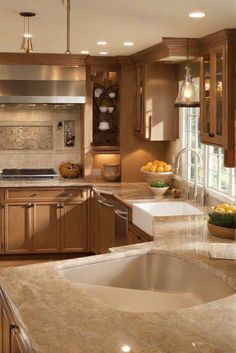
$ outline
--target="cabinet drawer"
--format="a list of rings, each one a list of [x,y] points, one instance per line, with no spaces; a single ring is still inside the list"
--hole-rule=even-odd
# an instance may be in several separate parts
[[[32,200],[50,200],[50,201],[54,200],[58,201],[63,200],[63,201],[68,200],[76,200],[81,199],[86,200],[88,192],[86,189],[70,189],[64,188],[46,189],[26,188],[28,189],[16,188],[12,188],[5,191],[5,201],[19,201],[24,200],[28,201]]]

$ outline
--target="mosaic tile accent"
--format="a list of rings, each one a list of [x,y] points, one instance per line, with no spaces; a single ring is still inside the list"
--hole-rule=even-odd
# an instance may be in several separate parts
[[[0,126],[0,150],[53,150],[53,126],[33,126],[27,125],[15,126]]]

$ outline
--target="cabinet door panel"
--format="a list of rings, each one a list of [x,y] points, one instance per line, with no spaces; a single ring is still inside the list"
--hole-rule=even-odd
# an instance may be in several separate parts
[[[11,353],[10,350],[10,324],[6,313],[3,307],[2,310],[2,352],[5,353]]]
[[[99,229],[99,247],[98,252],[101,253],[107,253],[109,250],[109,248],[114,246],[115,244],[115,222],[114,207],[106,206],[101,203],[99,205],[99,225],[98,223]]]
[[[32,244],[33,252],[55,252],[59,251],[59,221],[58,219],[60,210],[57,203],[35,203],[34,206],[34,225],[33,229]]]
[[[88,220],[87,201],[77,203],[65,203],[63,206],[61,216],[61,225],[62,229],[61,242],[61,250],[64,252],[83,252],[87,251],[88,225]]]
[[[5,221],[5,253],[26,253],[30,251],[30,244],[29,239],[31,231],[30,216],[32,209],[26,204],[6,204]]]

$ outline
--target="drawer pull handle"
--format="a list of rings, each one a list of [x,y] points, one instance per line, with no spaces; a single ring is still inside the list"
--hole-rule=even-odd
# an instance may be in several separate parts
[[[104,206],[112,208],[114,208],[114,205],[111,204],[103,201],[104,200],[98,200],[98,202]]]
[[[215,134],[211,133],[209,133],[208,136],[211,137],[215,137]]]
[[[65,197],[73,197],[73,194],[71,193],[66,193],[62,196]]]
[[[58,204],[57,209],[61,209],[64,208],[64,205],[59,205]]]
[[[30,208],[35,207],[33,206],[35,205],[30,203],[26,205],[26,208]]]
[[[35,193],[30,196],[33,197],[39,196],[37,195],[39,194]]]

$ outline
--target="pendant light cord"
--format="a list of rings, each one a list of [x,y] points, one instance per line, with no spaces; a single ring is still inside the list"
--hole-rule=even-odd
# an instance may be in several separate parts
[[[66,4],[67,16],[67,48],[65,54],[71,54],[70,45],[70,17],[71,5],[70,0],[62,0],[62,3],[65,4]]]

